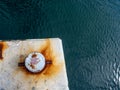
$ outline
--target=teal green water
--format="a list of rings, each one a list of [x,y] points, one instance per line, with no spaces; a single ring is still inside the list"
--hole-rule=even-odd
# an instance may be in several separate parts
[[[63,41],[63,45],[65,57],[70,90],[120,90],[120,1],[118,0],[0,0],[0,39],[6,40],[19,39],[43,38],[60,37]]]

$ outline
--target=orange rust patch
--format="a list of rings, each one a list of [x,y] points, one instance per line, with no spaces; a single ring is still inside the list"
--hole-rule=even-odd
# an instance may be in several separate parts
[[[46,41],[46,45],[42,47],[44,48],[40,48],[40,53],[42,53],[45,57],[46,61],[49,60],[51,61],[51,64],[47,64],[45,69],[43,73],[46,77],[47,75],[47,77],[57,75],[55,74],[59,73],[60,69],[61,70],[63,63],[62,63],[58,65],[55,64],[56,60],[56,57],[59,55],[54,55],[54,53],[52,49],[50,40],[48,39]]]
[[[7,43],[2,41],[1,43],[0,41],[0,60],[4,59],[3,58],[3,54],[4,50],[8,47]]]
[[[35,68],[36,67],[32,64],[30,64],[30,68],[31,66],[34,70]]]
[[[33,54],[32,57],[33,58],[37,56],[36,54]]]
[[[51,46],[51,41],[48,39],[47,39],[45,44],[41,46],[39,50],[36,51],[42,53],[44,56],[47,62],[47,60],[49,60],[52,62],[50,64],[46,64],[46,65],[43,71],[38,73],[32,73],[28,71],[25,67],[26,66],[21,67],[20,66],[18,70],[15,71],[17,72],[16,75],[18,72],[22,72],[25,77],[25,79],[27,79],[32,76],[34,76],[34,82],[37,82],[42,76],[42,80],[44,78],[48,78],[56,76],[60,71],[62,68],[64,64],[65,63],[56,64],[57,60],[56,62],[56,57],[60,55],[54,55],[54,53]],[[32,50],[30,47],[30,52],[28,51],[29,52],[24,52],[27,53],[35,52],[33,48]],[[20,59],[20,63],[22,61],[24,61]],[[25,60],[25,56],[24,58],[21,58]]]

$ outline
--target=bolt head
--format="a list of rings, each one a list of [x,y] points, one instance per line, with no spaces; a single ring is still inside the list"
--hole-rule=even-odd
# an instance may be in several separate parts
[[[32,52],[34,53],[30,53],[25,60],[25,67],[31,72],[35,73],[40,72],[44,69],[45,65],[45,58],[42,54],[37,52]]]

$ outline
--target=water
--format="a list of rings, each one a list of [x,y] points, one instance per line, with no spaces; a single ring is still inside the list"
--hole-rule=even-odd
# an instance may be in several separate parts
[[[120,90],[120,34],[120,0],[23,0],[14,0],[10,1],[6,0],[0,0],[0,28],[1,32],[0,35],[0,39],[8,40],[15,39],[22,39],[39,38],[58,37],[63,40],[63,44],[66,62],[70,90]]]

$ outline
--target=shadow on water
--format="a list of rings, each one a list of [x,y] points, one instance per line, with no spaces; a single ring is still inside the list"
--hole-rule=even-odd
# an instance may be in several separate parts
[[[13,1],[1,0],[2,5],[1,3],[0,5],[1,7],[0,11],[3,11],[4,13],[5,14],[0,14],[1,16],[1,18],[0,18],[2,22],[0,22],[1,24],[0,28],[2,31],[2,33],[0,33],[0,38],[7,40],[8,39],[21,39],[32,38],[36,38],[43,37],[42,34],[43,36],[43,31],[47,29],[44,27],[50,27],[47,25],[48,19],[47,21],[46,11],[43,9],[45,8],[44,1],[35,0],[35,1],[30,0],[18,1]],[[8,11],[5,11],[6,10]]]

